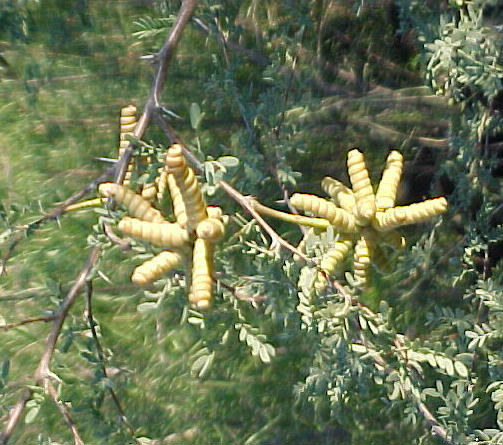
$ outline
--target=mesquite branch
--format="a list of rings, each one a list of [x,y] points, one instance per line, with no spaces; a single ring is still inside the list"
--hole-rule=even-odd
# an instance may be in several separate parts
[[[50,365],[62,327],[71,308],[80,292],[88,280],[88,276],[96,263],[101,249],[95,245],[89,256],[75,283],[69,291],[57,313],[55,314],[51,331],[46,341],[45,347],[34,376],[35,384],[42,386],[52,395],[71,430],[76,445],[83,444],[67,409],[55,396],[56,392],[50,381],[51,376]],[[154,113],[159,107],[159,99],[167,74],[167,69],[182,33],[192,14],[197,4],[197,0],[185,0],[182,4],[176,21],[158,55],[158,63],[153,82],[144,111],[133,133],[136,138],[141,138],[149,124]],[[132,144],[129,144],[121,157],[115,165],[107,170],[98,178],[90,183],[83,189],[70,197],[49,214],[32,223],[32,228],[36,228],[49,219],[57,219],[67,206],[71,205],[88,192],[96,188],[98,184],[113,174],[116,182],[122,182],[132,151]],[[31,399],[33,391],[28,388],[10,411],[6,426],[0,438],[0,445],[7,444],[22,415],[27,402]],[[17,237],[7,252],[9,256],[22,237]],[[0,274],[2,273],[7,256],[3,259]]]
[[[87,283],[86,302],[86,317],[92,334],[99,360],[99,364],[104,377],[108,378],[105,362],[105,358],[102,346],[101,345],[95,328],[96,324],[94,320],[92,309],[92,297],[93,289],[92,282],[88,281]],[[135,437],[135,430],[127,418],[119,400],[113,388],[108,387],[109,393],[118,412],[121,420],[124,424],[133,438]]]
[[[279,235],[274,230],[262,217],[255,207],[255,199],[243,195],[228,183],[221,179],[218,184],[221,188],[245,210],[251,215],[270,237],[272,243],[271,248],[278,246],[282,247],[297,255],[305,261],[310,262],[312,261],[296,248],[285,240]],[[164,132],[171,143],[177,143],[182,146],[185,156],[194,169],[201,173],[203,170],[203,165],[186,147],[175,134],[171,127],[161,116],[157,114],[156,119],[159,125]]]
[[[59,309],[54,316],[51,332],[47,338],[45,347],[34,376],[35,385],[44,386],[51,394],[50,381],[51,377],[50,364],[64,322],[69,311],[86,282],[91,271],[97,261],[100,249],[94,246],[87,260],[76,281],[66,296]],[[26,403],[31,399],[33,393],[32,389],[27,389],[16,404],[10,411],[8,421],[4,430],[0,438],[0,443],[3,445],[7,444],[14,430],[20,419]],[[74,435],[76,445],[82,443],[78,435]],[[68,423],[68,419],[65,414],[65,419]]]

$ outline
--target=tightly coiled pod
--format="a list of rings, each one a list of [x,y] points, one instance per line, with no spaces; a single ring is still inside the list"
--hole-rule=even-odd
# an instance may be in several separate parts
[[[355,246],[354,255],[354,274],[356,282],[358,286],[364,287],[368,284],[369,280],[369,270],[371,262],[371,258],[372,246],[370,241],[366,236],[360,237]]]
[[[152,182],[147,183],[143,184],[141,194],[144,198],[152,202],[155,198],[159,206],[162,202],[167,184],[167,173],[165,165],[157,169],[158,174]],[[165,153],[163,153],[159,156],[158,161],[163,164],[164,164],[165,157]],[[147,163],[151,163],[150,157],[147,157]]]
[[[352,190],[339,181],[333,178],[329,177],[325,177],[322,181],[321,186],[325,193],[332,197],[340,207],[350,213],[353,213],[354,208],[356,204],[356,201]]]
[[[314,195],[294,193],[291,198],[290,201],[292,205],[305,211],[310,212],[318,216],[327,219],[338,230],[344,232],[353,232],[355,229],[355,217],[351,214],[325,199]]]
[[[132,135],[137,123],[136,118],[136,107],[133,105],[127,105],[121,109],[120,122],[120,137],[118,154],[120,158],[129,144],[127,137],[128,135]],[[123,182],[124,186],[129,186],[131,179],[132,172],[134,168],[134,162],[130,161],[127,167],[126,173]]]
[[[358,149],[354,149],[348,152],[347,159],[348,172],[353,191],[356,201],[356,210],[361,224],[365,224],[369,222],[374,215],[376,210],[375,203],[375,198],[363,155]]]
[[[164,218],[159,210],[152,207],[150,203],[129,189],[122,185],[114,183],[103,183],[99,185],[98,191],[101,197],[112,198],[120,205],[123,205],[131,216],[149,222],[163,222]]]
[[[173,177],[178,190],[175,194],[179,192],[183,203],[184,211],[179,211],[180,219],[184,212],[186,216],[186,226],[189,231],[195,230],[198,224],[207,217],[206,209],[206,205],[196,178],[193,169],[188,166],[184,157],[182,147],[178,144],[174,144],[168,150],[165,162],[169,172]],[[172,193],[170,180],[168,176],[168,184]],[[177,221],[183,226],[183,222],[177,218]],[[173,202],[175,202],[175,198],[172,194]]]
[[[158,169],[159,175],[155,178],[156,196],[158,204],[162,204],[165,194],[166,190],[168,187],[168,171],[165,165],[165,161],[166,153],[162,153],[159,157],[159,162],[164,165]]]
[[[189,302],[197,308],[203,310],[208,308],[211,302],[213,285],[212,276],[213,261],[211,244],[206,240],[198,238],[194,243],[192,263],[192,281],[189,296]]]
[[[175,249],[185,247],[191,240],[190,234],[177,223],[162,222],[162,223],[147,222],[134,218],[124,217],[118,224],[118,229],[126,235],[146,241],[157,246]]]
[[[155,280],[181,263],[183,258],[180,253],[164,250],[151,259],[146,261],[135,269],[131,277],[132,282],[138,285],[145,285]]]
[[[212,243],[216,243],[222,238],[224,234],[225,228],[224,224],[222,220],[222,211],[220,207],[212,207],[207,207],[207,211],[208,217],[199,223],[196,229],[196,236],[199,238],[204,239]]]
[[[352,245],[352,239],[348,238],[343,238],[335,243],[322,257],[320,264],[321,271],[318,274],[315,283],[315,287],[319,292],[325,289],[327,285],[327,277],[332,275],[342,263]]]
[[[186,207],[181,191],[172,173],[167,173],[166,179],[171,198],[173,210],[174,215],[176,220],[182,227],[186,227],[188,219]]]
[[[407,206],[401,206],[388,209],[383,212],[376,212],[374,225],[377,230],[389,230],[396,227],[404,225],[422,222],[435,216],[446,212],[447,208],[447,200],[443,197],[431,199],[419,203],[415,203]]]
[[[145,199],[149,201],[152,201],[157,195],[157,189],[156,184],[155,182],[152,182],[148,183],[144,183],[142,187],[141,194],[141,196]]]
[[[386,165],[376,193],[376,205],[377,211],[382,211],[393,207],[395,203],[398,187],[402,173],[403,165],[403,157],[400,152],[394,150],[387,156]]]

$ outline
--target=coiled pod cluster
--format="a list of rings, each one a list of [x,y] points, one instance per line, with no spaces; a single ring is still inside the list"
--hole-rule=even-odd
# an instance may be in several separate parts
[[[335,202],[312,195],[294,194],[290,201],[294,206],[327,220],[340,237],[322,256],[317,280],[315,282],[316,289],[323,290],[326,286],[325,276],[333,273],[342,263],[352,246],[352,239],[356,240],[354,248],[354,276],[358,285],[363,286],[369,284],[369,267],[373,262],[383,270],[389,270],[389,263],[385,257],[385,253],[380,244],[389,246],[398,250],[405,246],[405,239],[393,229],[403,225],[423,222],[447,211],[447,200],[443,197],[424,201],[406,206],[394,206],[403,167],[403,157],[397,150],[393,151],[388,155],[383,173],[375,196],[363,155],[358,149],[353,149],[348,152],[347,163],[352,190],[336,179],[325,177],[321,184],[322,188]],[[283,220],[302,224],[302,220],[288,215]],[[299,245],[299,250],[303,252],[306,235]],[[268,214],[281,217],[281,212],[273,211]],[[318,230],[327,230],[318,226]]]
[[[209,242],[214,243],[218,242],[224,235],[225,227],[222,218],[222,212],[220,207],[207,207],[207,211],[208,217],[199,223],[196,229],[196,234],[197,238],[203,239]]]
[[[189,300],[197,309],[206,309],[210,304],[212,293],[213,246],[224,236],[224,217],[220,207],[207,207],[193,170],[187,164],[180,145],[174,144],[168,151],[165,157],[165,165],[153,184],[145,184],[141,193],[136,193],[124,186],[114,183],[103,183],[99,185],[99,193],[102,197],[115,199],[117,203],[125,207],[130,215],[122,218],[118,224],[118,229],[124,234],[162,248],[162,251],[136,268],[130,278],[135,284],[144,285],[152,282],[178,265],[187,263],[188,257],[192,252],[191,281]],[[152,206],[145,197],[151,199],[154,195],[161,204],[167,189],[170,193],[176,222],[169,222],[161,212]],[[123,145],[127,146],[125,135],[134,129],[134,107],[127,107],[121,115],[121,141],[126,141]]]
[[[371,262],[371,242],[369,238],[362,235],[358,240],[355,246],[354,253],[354,274],[357,284],[362,287],[366,285],[368,281],[369,273],[369,269]]]
[[[383,212],[377,212],[376,217],[375,226],[377,230],[389,230],[404,225],[420,223],[446,211],[447,209],[447,200],[443,197],[431,199],[418,203],[412,204],[408,206],[395,207],[388,209]]]
[[[347,187],[339,181],[330,177],[325,177],[322,181],[321,186],[324,192],[334,199],[336,203],[343,209],[348,212],[352,214],[356,205],[356,201],[352,190]]]

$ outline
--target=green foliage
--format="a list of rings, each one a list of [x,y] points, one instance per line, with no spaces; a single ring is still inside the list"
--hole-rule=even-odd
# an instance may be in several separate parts
[[[118,113],[127,102],[142,108],[151,82],[151,67],[145,55],[157,52],[174,21],[180,2],[158,1],[152,9],[139,2],[90,2],[6,2],[0,6],[0,51],[6,65],[0,72],[0,108],[3,117],[0,141],[0,249],[7,273],[0,275],[0,325],[52,315],[61,305],[92,245],[103,250],[92,276],[92,312],[80,295],[66,320],[50,368],[52,381],[86,443],[200,444],[409,443],[501,443],[503,430],[503,293],[501,183],[501,33],[496,26],[503,16],[498,1],[398,1],[202,2],[184,33],[170,68],[162,100],[174,129],[205,167],[200,179],[209,205],[220,205],[228,216],[225,238],[215,247],[215,295],[212,309],[198,313],[186,303],[187,276],[179,269],[143,290],[128,282],[132,269],[158,250],[136,240],[124,252],[103,233],[103,223],[116,224],[124,210],[78,211],[26,231],[22,228],[94,178],[104,169],[96,157],[117,157]],[[353,290],[351,276],[342,273],[324,292],[313,291],[319,258],[338,239],[333,230],[307,237],[306,252],[315,264],[297,264],[218,184],[223,178],[244,194],[275,208],[291,191],[316,192],[324,174],[346,180],[346,151],[357,144],[365,154],[369,171],[380,171],[390,146],[399,146],[406,161],[399,205],[447,194],[450,211],[436,223],[405,229],[408,246],[390,257],[391,272],[372,270],[372,286],[365,291]],[[31,384],[50,326],[33,322],[3,330],[0,352],[0,414],[4,420],[26,386]],[[50,444],[71,442],[72,436],[53,401],[43,388],[36,387],[11,442]],[[134,156],[150,156],[151,164],[135,169],[132,186],[155,180],[169,142],[153,124],[143,141],[138,141]],[[270,222],[281,237],[295,245],[302,235],[296,226]],[[114,391],[134,432],[121,419],[110,391]]]

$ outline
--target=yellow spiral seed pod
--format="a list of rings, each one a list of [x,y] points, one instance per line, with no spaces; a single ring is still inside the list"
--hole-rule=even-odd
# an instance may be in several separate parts
[[[349,238],[343,238],[335,243],[333,247],[328,250],[322,257],[320,264],[320,269],[325,273],[318,272],[317,278],[315,282],[315,287],[319,292],[325,289],[327,285],[327,276],[333,275],[336,270],[342,263],[352,245],[352,240]]]
[[[166,189],[168,186],[168,173],[166,169],[162,168],[160,171],[159,175],[156,179],[155,181],[157,190],[157,199],[158,203],[162,203]]]
[[[211,217],[204,220],[199,223],[196,229],[196,234],[198,238],[204,239],[210,242],[215,243],[219,241],[223,237],[225,228],[223,223],[220,219]]]
[[[331,202],[323,198],[313,195],[296,193],[291,197],[290,201],[292,205],[305,211],[310,212],[318,216],[326,219],[338,230],[342,232],[353,232],[355,229],[355,217],[351,214],[344,210],[339,208]]]
[[[438,215],[446,212],[448,205],[447,201],[444,197],[440,197],[413,204],[403,207],[406,213],[406,224],[419,223]]]
[[[120,158],[129,144],[129,142],[126,137],[127,135],[131,135],[135,128],[137,123],[136,118],[136,107],[133,105],[127,105],[121,109],[120,122],[120,140],[118,154]],[[134,168],[134,162],[130,161],[127,167],[126,172],[123,183],[124,185],[128,186],[130,183],[132,172]]]
[[[148,261],[146,261],[135,269],[131,278],[132,282],[138,285],[145,285],[155,280],[175,267],[182,261],[182,256],[178,253],[166,250],[161,252]]]
[[[157,195],[157,187],[155,182],[150,182],[152,183],[144,183],[141,191],[141,196],[145,199],[149,201],[152,201]]]
[[[375,217],[372,223],[376,230],[381,231],[387,231],[404,224],[406,217],[406,213],[402,207],[394,207],[384,211],[376,212]]]
[[[212,257],[211,244],[201,238],[195,240],[193,252],[192,269],[192,279],[191,288],[189,294],[189,302],[197,308],[203,310],[209,307],[212,296],[212,286],[213,288],[212,275],[213,261]]]
[[[357,242],[355,246],[354,259],[354,275],[358,286],[364,287],[368,285],[369,279],[369,269],[371,261],[371,256],[372,248],[369,239],[364,236],[362,236]]]
[[[132,115],[123,115],[123,113],[121,111],[120,124],[121,126],[126,125],[130,125],[134,123],[136,123],[136,119],[135,115],[136,113],[136,109],[133,105],[133,108],[134,110]]]
[[[392,208],[376,214],[375,227],[379,230],[389,230],[399,226],[423,222],[433,217],[446,212],[448,203],[444,197],[431,199],[418,203],[412,204],[408,206],[401,206]]]
[[[339,181],[330,177],[325,177],[322,181],[321,185],[324,192],[334,199],[339,206],[343,209],[352,214],[356,203],[355,198],[353,193],[351,189],[347,187]]]
[[[119,184],[113,183],[103,183],[99,185],[98,191],[101,197],[112,198],[119,204],[126,207],[129,214],[133,217],[150,222],[161,222],[165,220],[159,210],[153,208],[150,203],[129,189]]]
[[[172,202],[173,210],[177,223],[183,227],[187,227],[187,220],[188,220],[185,202],[184,201],[179,187],[172,173],[167,173],[167,182]]]
[[[394,150],[387,156],[386,165],[376,193],[376,203],[377,211],[385,210],[394,206],[396,198],[398,187],[402,173],[403,165],[403,157],[398,151]]]
[[[348,152],[347,159],[348,172],[356,202],[357,215],[361,220],[362,225],[366,223],[375,215],[375,198],[363,155],[358,149],[354,149]]]
[[[165,247],[174,249],[178,249],[183,247],[189,243],[191,239],[190,234],[176,223],[165,222],[161,223],[146,222],[135,218],[124,217],[118,224],[118,229],[126,235],[131,236],[161,247]]]
[[[191,231],[195,229],[199,223],[207,217],[206,209],[206,205],[201,193],[200,188],[193,170],[187,165],[183,153],[182,148],[179,144],[175,144],[168,149],[165,162],[167,167],[172,175],[174,179],[183,203],[186,216],[186,227]],[[168,184],[172,193],[170,180],[168,176]],[[180,210],[180,218],[183,212]],[[172,194],[174,204],[175,198]],[[183,223],[177,219],[182,226]],[[178,210],[175,208],[175,215]]]
[[[222,219],[223,215],[222,209],[218,206],[207,206],[207,208],[206,209],[208,218],[211,218]]]

